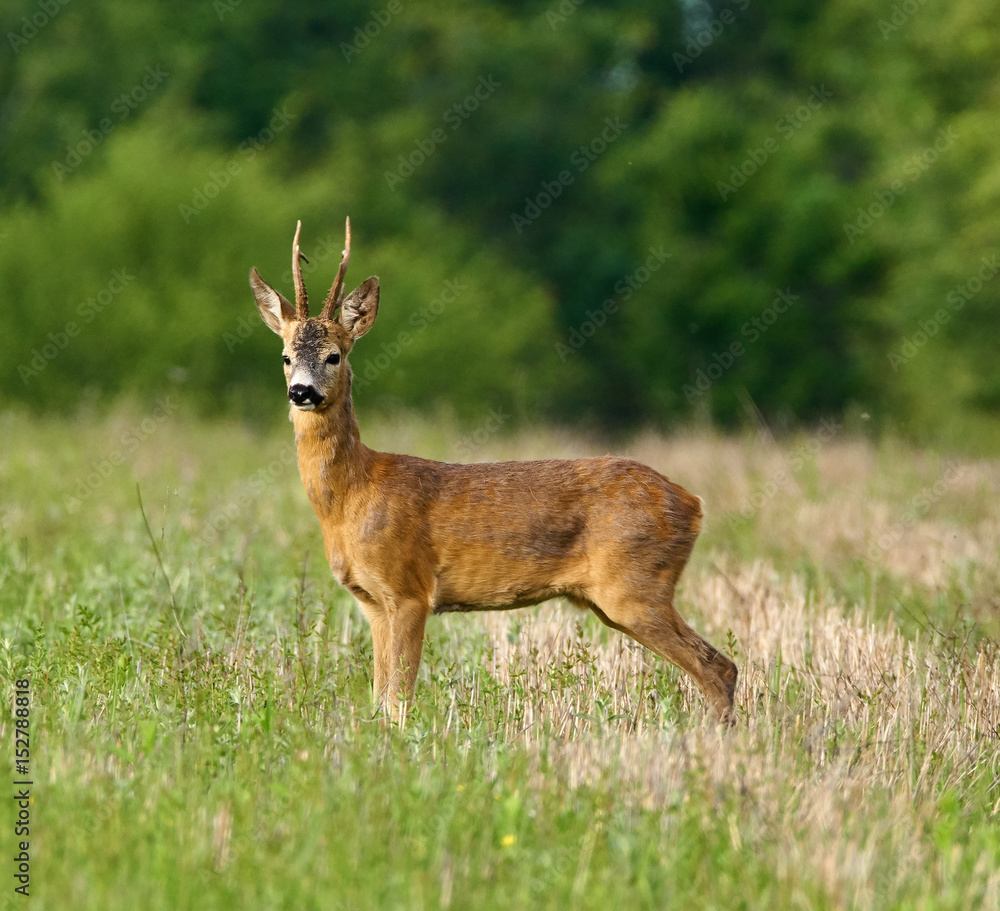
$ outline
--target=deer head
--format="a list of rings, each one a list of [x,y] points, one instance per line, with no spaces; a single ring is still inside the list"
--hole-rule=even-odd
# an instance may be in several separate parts
[[[299,248],[301,221],[297,223],[292,252],[295,306],[263,280],[255,268],[250,269],[250,283],[258,309],[265,324],[283,339],[284,346],[282,356],[289,400],[294,408],[304,411],[321,410],[340,399],[347,386],[349,371],[346,358],[356,340],[368,332],[376,319],[379,297],[379,280],[373,275],[345,297],[344,280],[350,256],[350,221],[348,217],[345,228],[345,245],[336,277],[318,317],[310,317],[308,299],[301,268],[301,260],[308,261]]]

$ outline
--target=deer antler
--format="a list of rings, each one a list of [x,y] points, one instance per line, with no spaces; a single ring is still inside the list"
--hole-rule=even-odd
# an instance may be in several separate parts
[[[345,226],[345,245],[342,255],[342,259],[334,282],[324,302],[320,318],[332,319],[334,312],[340,304],[344,294],[344,280],[350,257],[351,237],[350,220],[348,216]]]
[[[309,315],[308,297],[302,275],[300,259],[309,262],[298,246],[301,228],[301,221],[298,221],[293,243],[292,257],[293,261],[293,277],[295,289],[296,311],[297,318],[301,320],[308,319]]]

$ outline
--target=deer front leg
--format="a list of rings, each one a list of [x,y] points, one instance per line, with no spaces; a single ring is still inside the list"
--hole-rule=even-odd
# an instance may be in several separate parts
[[[362,607],[369,622],[372,636],[374,660],[373,679],[373,700],[376,706],[380,708],[385,706],[388,694],[391,645],[389,617],[384,610],[372,604],[362,603]]]
[[[423,640],[428,608],[419,602],[409,601],[399,605],[389,613],[390,643],[386,706],[391,710],[397,708],[402,701],[412,699],[423,645]]]

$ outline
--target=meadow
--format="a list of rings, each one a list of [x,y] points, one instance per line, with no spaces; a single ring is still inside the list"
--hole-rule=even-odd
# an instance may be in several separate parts
[[[1000,461],[934,454],[891,438],[874,441],[831,422],[780,440],[763,433],[728,436],[693,429],[667,438],[645,433],[615,445],[705,498],[706,526],[678,592],[681,614],[739,664],[738,726],[724,731],[711,720],[691,682],[642,648],[564,603],[505,613],[432,618],[413,706],[399,725],[380,724],[371,707],[372,646],[364,617],[324,563],[319,527],[300,486],[288,424],[266,429],[193,417],[168,399],[153,408],[50,419],[15,410],[0,414],[0,655],[4,697],[0,718],[6,785],[14,781],[15,681],[30,680],[30,901],[14,893],[16,805],[2,802],[2,906],[46,910],[489,908],[963,909],[1000,907]],[[604,454],[610,443],[554,430],[471,436],[444,421],[368,421],[360,415],[368,445],[449,460]]]

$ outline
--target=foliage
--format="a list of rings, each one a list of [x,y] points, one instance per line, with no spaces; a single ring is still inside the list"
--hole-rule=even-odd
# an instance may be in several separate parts
[[[245,277],[250,264],[285,278],[293,221],[302,217],[307,254],[324,241],[339,249],[342,218],[350,213],[357,234],[353,278],[378,271],[384,287],[382,318],[357,358],[386,357],[358,398],[381,410],[446,408],[471,425],[490,410],[613,428],[705,418],[732,425],[754,410],[794,426],[827,415],[865,412],[880,426],[955,441],[975,419],[995,422],[1000,402],[992,331],[1000,304],[995,265],[1000,225],[995,2],[873,7],[861,2],[604,3],[434,4],[300,4],[280,10],[234,1],[131,5],[115,0],[53,6],[18,0],[5,6],[0,91],[0,279],[12,303],[0,316],[0,387],[7,396],[62,410],[127,393],[150,399],[170,389],[202,404],[256,414],[259,395],[275,395],[274,342],[254,324]],[[117,268],[136,277],[71,338],[62,335],[86,301],[107,286]],[[392,347],[450,281],[468,288],[406,346]],[[330,281],[333,259],[323,256],[312,283]],[[661,268],[643,273],[651,250],[662,250]],[[795,301],[780,313],[772,307],[780,291]]]

